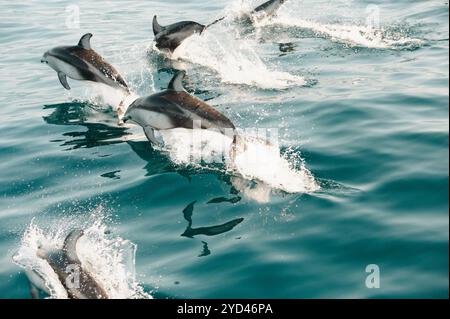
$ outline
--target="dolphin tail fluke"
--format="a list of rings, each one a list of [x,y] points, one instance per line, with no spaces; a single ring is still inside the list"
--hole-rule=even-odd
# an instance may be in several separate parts
[[[201,33],[202,33],[207,29],[220,22],[224,20],[227,17],[222,17],[205,26]]]
[[[76,245],[78,241],[84,234],[83,230],[79,229],[74,229],[76,230],[71,231],[64,241],[63,250],[63,251],[67,256],[69,260],[75,262],[79,262],[79,260],[76,249]]]
[[[123,122],[122,120],[126,110],[125,103],[126,99],[131,95],[131,90],[127,87],[126,87],[124,95],[119,104],[117,108],[117,115],[119,120],[118,123],[119,125],[123,124]]]
[[[164,29],[164,27],[159,24],[157,20],[157,16],[155,15],[153,19],[153,31],[155,36],[159,33],[163,31]]]

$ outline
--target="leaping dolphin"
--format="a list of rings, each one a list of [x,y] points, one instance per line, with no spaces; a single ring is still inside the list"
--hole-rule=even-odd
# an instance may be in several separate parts
[[[135,100],[128,108],[123,118],[124,122],[130,121],[142,126],[148,139],[153,143],[158,144],[154,134],[154,130],[167,130],[177,128],[195,129],[195,122],[200,123],[201,129],[213,129],[218,131],[223,135],[228,136],[236,141],[237,134],[235,125],[223,114],[205,102],[189,94],[184,88],[182,82],[185,76],[185,71],[179,71],[173,78],[170,83],[167,90],[145,97]]]
[[[76,80],[84,80],[102,83],[114,88],[124,90],[128,95],[130,92],[127,83],[114,67],[96,52],[91,47],[90,41],[92,33],[87,33],[80,38],[78,45],[72,46],[64,46],[56,47],[46,52],[41,59],[41,63],[46,63],[57,72],[59,80],[64,88],[68,90],[71,89],[67,81],[67,77]]]
[[[205,25],[192,21],[183,21],[166,26],[162,26],[158,23],[157,16],[154,16],[153,21],[153,31],[155,38],[157,48],[161,50],[166,50],[172,54],[183,41],[195,34],[202,34],[206,29],[219,22],[225,19],[225,17],[216,20],[209,25]],[[251,21],[253,17],[256,19],[275,16],[278,10],[287,0],[270,0],[255,8],[248,16],[249,20]]]
[[[204,30],[213,25],[223,20],[224,18],[219,19],[208,25],[204,25],[193,21],[184,21],[176,23],[166,26],[161,26],[158,22],[156,14],[153,19],[153,31],[155,38],[157,48],[161,50],[166,50],[173,53],[178,46],[186,39],[195,34],[201,34]]]
[[[60,282],[66,291],[69,298],[74,299],[109,299],[106,292],[90,273],[85,270],[78,256],[76,249],[77,242],[84,234],[83,230],[77,229],[71,232],[65,239],[62,249],[56,251],[48,252],[42,249],[38,249],[37,256],[47,262],[56,274]],[[27,274],[32,284],[39,288],[43,289],[42,276],[31,271]]]

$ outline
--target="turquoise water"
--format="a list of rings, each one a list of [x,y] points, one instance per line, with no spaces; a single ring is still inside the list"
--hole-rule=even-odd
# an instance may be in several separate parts
[[[75,45],[82,33],[93,32],[92,47],[119,69],[137,95],[147,95],[166,87],[175,66],[152,48],[151,18],[157,13],[163,25],[188,18],[205,24],[226,13],[234,14],[260,2],[236,1],[36,1],[13,3],[1,0],[0,23],[1,54],[0,163],[0,298],[30,298],[26,275],[11,259],[31,222],[43,229],[67,228],[68,224],[86,223],[101,209],[112,234],[136,243],[136,279],[145,291],[159,297],[215,298],[220,297],[311,298],[448,297],[449,185],[448,1],[377,1],[375,8],[366,1],[289,1],[276,20],[253,28],[234,22],[212,28],[205,38],[190,39],[179,55],[189,75],[189,89],[229,116],[238,127],[279,128],[280,146],[288,161],[311,175],[320,188],[312,191],[282,191],[250,177],[238,178],[221,168],[215,169],[180,163],[164,151],[153,149],[140,135],[140,129],[119,126],[114,112],[108,108],[107,94],[93,90],[86,92],[86,83],[70,81],[73,90],[68,94],[59,83],[55,72],[39,61],[44,52],[57,45]],[[380,289],[368,289],[365,284],[368,264],[380,266]],[[206,237],[203,227],[219,225],[241,218],[226,232]],[[70,18],[75,3],[80,11],[79,27]],[[285,184],[298,177],[287,174]],[[364,25],[375,20],[375,30]]]

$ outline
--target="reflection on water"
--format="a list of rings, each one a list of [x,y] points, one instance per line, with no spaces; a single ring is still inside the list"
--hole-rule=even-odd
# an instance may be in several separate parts
[[[207,256],[211,254],[211,251],[210,251],[207,243],[203,241],[202,240],[203,247],[202,251],[200,255],[197,257],[203,257]]]
[[[120,179],[120,176],[117,174],[122,171],[121,170],[118,170],[110,172],[100,175],[100,176],[105,178],[116,179]]]
[[[109,117],[102,119],[102,123],[98,123],[96,118],[85,109],[91,107],[86,103],[72,102],[45,106],[44,109],[53,109],[54,111],[49,115],[43,117],[44,121],[49,124],[55,125],[82,126],[88,130],[76,130],[64,133],[63,136],[67,138],[61,146],[68,146],[67,150],[71,150],[81,148],[93,148],[93,147],[123,143],[122,137],[130,134],[125,127],[114,126],[106,124],[107,122],[115,123],[116,119]],[[54,140],[59,142],[61,140]]]
[[[136,155],[147,163],[144,168],[146,172],[145,177],[168,172],[176,172],[190,181],[192,175],[198,174],[198,169],[191,167],[181,167],[173,163],[163,152],[154,149],[148,141],[137,141],[127,140],[123,137],[132,135],[128,128],[117,125],[115,114],[106,110],[100,110],[87,103],[77,102],[46,105],[44,108],[53,110],[52,114],[42,117],[47,124],[77,127],[85,127],[61,134],[65,138],[51,140],[59,143],[68,150],[83,148],[91,148],[115,144],[127,143]],[[230,197],[222,196],[210,200],[207,204],[229,203],[234,204],[242,200],[242,196],[248,199],[263,203],[269,202],[272,195],[277,192],[263,183],[248,180],[238,176],[231,176],[228,172],[220,170],[206,170],[216,174],[217,178],[230,186]],[[189,238],[203,232],[210,233],[211,229],[201,229],[190,229],[186,234]],[[120,179],[119,171],[111,171],[100,175],[105,178]],[[238,224],[228,223],[219,228],[213,228],[212,231],[220,231],[229,227],[233,227]]]
[[[196,200],[188,205],[186,207],[183,212],[184,219],[189,223],[184,233],[180,235],[184,237],[193,238],[199,235],[212,236],[216,236],[230,231],[244,220],[244,218],[235,219],[220,225],[209,226],[205,227],[192,228],[193,221],[192,219],[194,207]],[[211,254],[211,252],[206,241],[202,241],[203,246],[202,253],[198,256],[201,257],[206,256]]]

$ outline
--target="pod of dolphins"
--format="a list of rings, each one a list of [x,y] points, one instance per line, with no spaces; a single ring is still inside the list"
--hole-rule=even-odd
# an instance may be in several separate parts
[[[236,151],[237,143],[242,140],[236,132],[236,128],[229,118],[204,101],[186,92],[183,86],[183,80],[186,75],[185,71],[179,71],[170,82],[166,90],[142,98],[138,98],[123,112],[121,103],[118,112],[119,118],[125,122],[131,122],[141,126],[150,142],[156,144],[155,131],[179,128],[194,129],[196,122],[201,123],[201,129],[210,129],[232,138],[233,142],[232,150]],[[66,77],[76,80],[96,82],[104,84],[121,91],[127,96],[132,92],[126,82],[116,69],[99,54],[92,49],[91,43],[92,33],[87,33],[80,38],[78,45],[56,47],[46,52],[40,61],[47,64],[56,71],[61,85],[67,90],[71,89]],[[78,257],[76,248],[78,240],[83,236],[83,230],[75,229],[67,236],[61,250],[49,253],[41,249],[37,251],[37,256],[47,262],[56,274],[59,280],[66,291],[69,298],[80,299],[108,299],[107,293],[88,271],[84,268]],[[202,34],[207,28],[222,21],[225,17],[218,19],[207,26],[193,21],[184,21],[165,26],[160,25],[156,15],[153,19],[153,30],[157,49],[172,54],[182,42],[194,34]],[[244,18],[252,21],[256,21],[264,17],[273,17],[286,0],[271,0],[264,3],[253,10]],[[76,288],[67,284],[67,269],[69,265],[76,265],[80,271],[80,281]],[[40,275],[30,270],[27,274],[34,288],[47,289]],[[228,224],[220,225],[221,228],[233,227],[243,220],[236,220]],[[190,229],[184,236],[191,236],[200,230]]]

